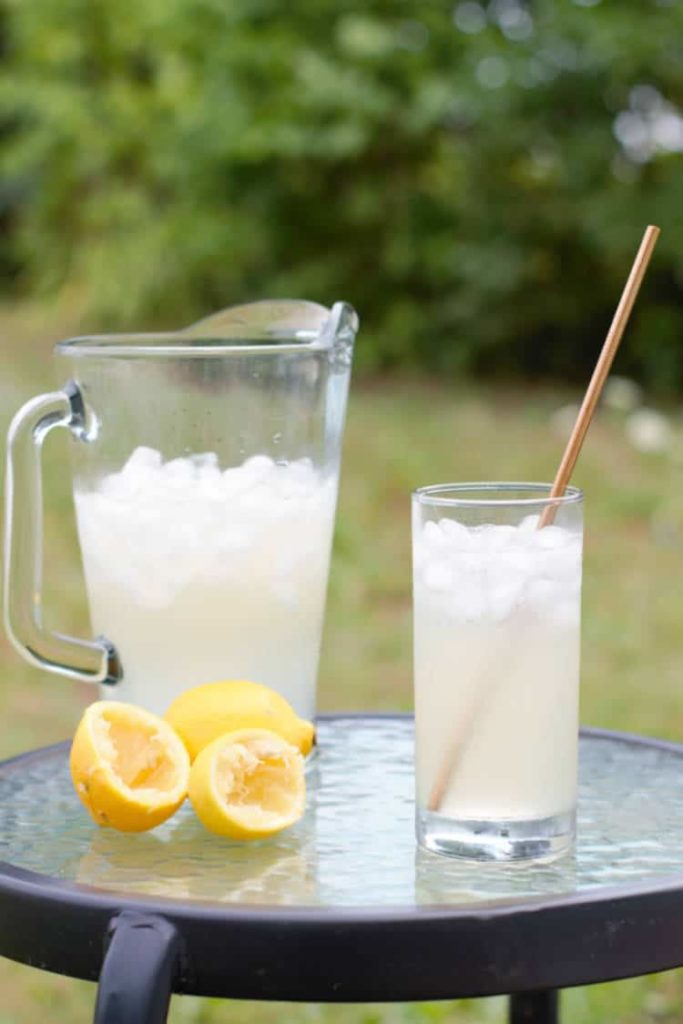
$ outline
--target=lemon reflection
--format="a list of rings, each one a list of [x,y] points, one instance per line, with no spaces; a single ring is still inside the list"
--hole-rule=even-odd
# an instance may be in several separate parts
[[[307,812],[298,824],[270,840],[244,844],[213,835],[205,830],[188,805],[184,806],[171,823],[152,832],[132,836],[103,828],[93,833],[87,850],[79,860],[76,875],[80,883],[130,894],[176,899],[231,903],[294,905],[318,903],[317,862],[314,837],[315,827],[315,802],[311,792]]]

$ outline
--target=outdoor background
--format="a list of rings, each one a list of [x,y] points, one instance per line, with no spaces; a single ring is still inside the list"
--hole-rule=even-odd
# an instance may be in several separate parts
[[[615,368],[616,379],[593,427],[575,479],[587,492],[582,698],[582,721],[683,740],[683,421],[679,408],[683,379],[683,59],[683,5],[672,0],[492,0],[488,3],[392,0],[5,0],[0,5],[0,84],[2,272],[0,414],[3,429],[22,400],[54,384],[49,353],[55,340],[78,331],[181,326],[231,303],[278,296],[351,301],[362,321],[350,404],[321,675],[321,707],[407,709],[411,707],[411,634],[408,494],[418,484],[456,478],[549,479],[646,223],[660,224],[663,233]],[[248,1021],[339,1024],[460,1024],[504,1020],[503,1001],[361,1007],[277,1006],[174,999],[171,1021],[206,1023]],[[0,756],[69,736],[90,693],[23,665],[0,635]],[[62,437],[47,444],[47,624],[84,635],[88,629]],[[565,996],[566,1019],[578,1024],[683,1020],[683,974],[575,990]],[[90,1020],[95,988],[1,961],[0,1024]]]

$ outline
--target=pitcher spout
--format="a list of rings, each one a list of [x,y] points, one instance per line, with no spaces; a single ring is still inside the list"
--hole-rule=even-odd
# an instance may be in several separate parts
[[[334,304],[322,329],[320,338],[323,345],[331,348],[335,357],[335,362],[350,363],[353,353],[353,348],[359,327],[359,318],[353,307],[345,302],[339,301]]]

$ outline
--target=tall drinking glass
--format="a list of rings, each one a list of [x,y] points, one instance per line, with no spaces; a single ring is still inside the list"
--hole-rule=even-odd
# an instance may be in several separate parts
[[[413,494],[414,667],[416,739],[417,833],[420,844],[432,851],[481,859],[506,860],[557,855],[570,847],[574,835],[577,780],[578,713],[583,494],[571,486],[561,498],[549,499],[549,485],[520,483],[475,483],[426,486]]]
[[[128,335],[78,338],[57,344],[55,354],[60,390],[31,400],[14,418],[8,438],[5,623],[14,645],[29,661],[60,674],[101,684],[106,697],[131,701],[162,713],[179,692],[205,682],[234,678],[257,680],[277,690],[306,718],[314,717],[317,674],[347,395],[357,320],[352,308],[340,302],[331,311],[309,302],[269,301],[229,309],[184,332],[161,335]],[[44,630],[41,614],[42,547],[40,455],[43,439],[55,427],[65,427],[71,436],[74,497],[94,638],[80,641]]]

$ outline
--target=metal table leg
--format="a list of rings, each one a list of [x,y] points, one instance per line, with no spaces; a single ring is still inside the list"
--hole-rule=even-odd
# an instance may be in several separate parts
[[[534,992],[519,993],[511,996],[509,1006],[509,1024],[559,1024],[559,993],[555,990],[543,990]]]
[[[93,1024],[164,1024],[167,1017],[173,983],[180,967],[181,941],[175,927],[164,918],[130,912],[123,912],[112,920],[109,933],[110,938],[101,970]]]

